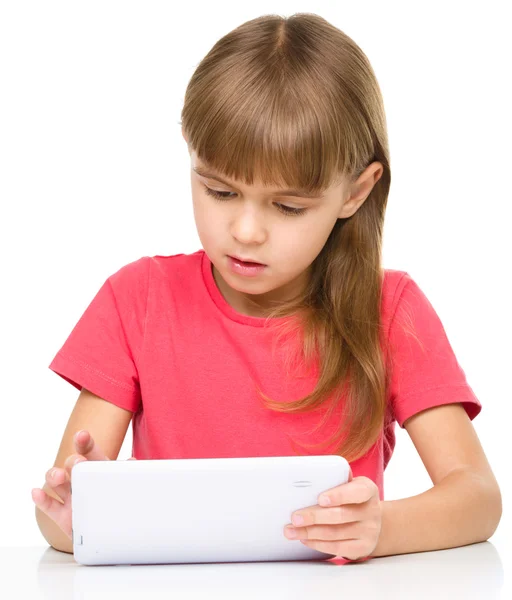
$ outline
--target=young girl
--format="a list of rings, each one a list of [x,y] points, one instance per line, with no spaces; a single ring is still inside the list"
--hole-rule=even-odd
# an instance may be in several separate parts
[[[351,481],[323,493],[316,505],[297,511],[282,535],[346,562],[387,555],[455,547],[486,540],[494,533],[501,516],[501,493],[471,423],[482,407],[468,384],[434,308],[408,272],[381,268],[381,252],[385,213],[391,178],[385,116],[378,82],[366,55],[347,35],[316,14],[296,14],[288,18],[269,14],[244,23],[218,41],[197,68],[187,87],[181,125],[191,159],[192,202],[202,249],[190,254],[144,256],[109,275],[48,367],[80,391],[55,461],[54,477],[47,473],[45,488],[32,491],[40,530],[52,547],[71,553],[70,472],[74,460],[116,459],[131,420],[133,429],[133,457],[139,459],[281,456],[297,454],[341,454],[351,463]],[[383,473],[395,447],[395,422],[408,431],[434,485],[421,495],[393,501],[384,501]]]

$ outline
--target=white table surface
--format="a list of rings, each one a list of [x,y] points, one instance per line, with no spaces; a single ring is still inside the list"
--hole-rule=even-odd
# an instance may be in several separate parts
[[[508,600],[512,598],[510,583],[512,569],[508,539],[503,535],[486,542],[447,550],[374,558],[366,562],[340,565],[318,561],[188,564],[117,566],[84,566],[75,562],[73,555],[57,551],[48,546],[20,547],[0,547],[0,598],[19,599],[113,600],[112,598],[153,600],[175,598],[182,600],[191,598],[247,600],[257,599],[268,600],[322,600],[354,598],[425,600],[463,599]]]

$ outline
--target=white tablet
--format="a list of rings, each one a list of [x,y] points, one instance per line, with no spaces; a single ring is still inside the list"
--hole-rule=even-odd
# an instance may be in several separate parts
[[[73,551],[76,562],[86,565],[152,564],[218,562],[232,562],[327,559],[333,556],[307,547],[297,540],[288,540],[282,532],[295,510],[317,505],[320,493],[348,481],[350,467],[346,459],[337,455],[308,456],[114,461],[84,461],[74,466],[71,472]]]

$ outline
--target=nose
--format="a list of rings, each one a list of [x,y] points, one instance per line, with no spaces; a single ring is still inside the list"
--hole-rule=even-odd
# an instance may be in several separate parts
[[[264,243],[267,234],[263,223],[262,218],[254,207],[242,207],[235,217],[231,226],[231,233],[235,239],[239,241],[241,245],[249,245],[252,243]]]

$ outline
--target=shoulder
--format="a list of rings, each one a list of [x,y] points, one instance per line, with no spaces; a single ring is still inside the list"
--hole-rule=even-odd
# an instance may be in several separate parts
[[[404,289],[412,280],[411,276],[406,271],[391,269],[383,269],[382,287],[381,308],[382,316],[384,320],[389,322],[393,317],[396,311],[398,305],[403,294]]]
[[[146,260],[147,267],[151,276],[160,277],[177,277],[184,278],[195,270],[201,267],[204,252],[203,248],[192,253],[182,253],[171,255],[156,255],[149,257],[145,257],[140,260]]]
[[[107,278],[116,292],[129,295],[143,290],[147,290],[154,281],[179,278],[183,279],[187,273],[190,273],[194,266],[200,267],[202,256],[205,250],[199,250],[190,254],[184,254],[143,256],[122,266]]]
[[[401,292],[408,282],[413,280],[412,279],[408,272],[402,270],[388,269],[383,269],[383,295],[392,297],[393,298],[399,297]]]

